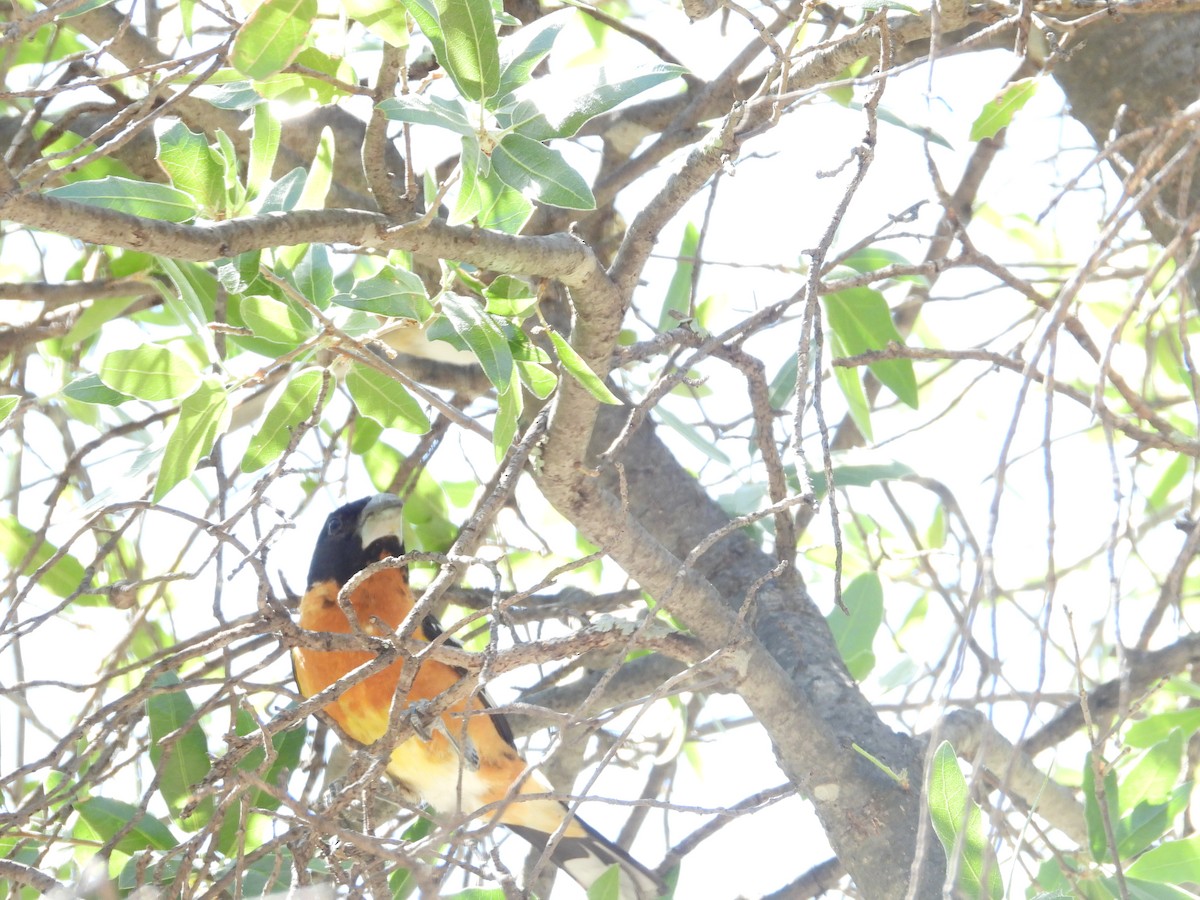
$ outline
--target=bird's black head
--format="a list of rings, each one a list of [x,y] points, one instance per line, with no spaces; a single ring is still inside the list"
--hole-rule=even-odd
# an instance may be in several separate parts
[[[402,501],[393,494],[378,494],[344,505],[329,515],[318,537],[311,562],[308,580],[309,586],[332,579],[339,587],[368,565],[388,556],[403,555],[402,530]]]

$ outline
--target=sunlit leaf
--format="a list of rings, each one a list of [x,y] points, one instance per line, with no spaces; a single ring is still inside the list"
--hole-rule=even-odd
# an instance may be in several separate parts
[[[253,126],[246,180],[246,184],[252,195],[257,196],[270,179],[280,142],[282,130],[280,122],[273,116],[269,103],[260,103],[254,107]]]
[[[112,176],[95,180],[75,182],[46,190],[43,194],[55,198],[103,208],[146,218],[181,223],[193,219],[197,212],[196,202],[188,193],[167,185]]]
[[[621,402],[587,364],[585,360],[577,353],[567,340],[550,329],[549,336],[562,365],[593,397],[603,403],[613,405],[621,405]]]
[[[234,39],[229,59],[231,64],[240,72],[250,78],[263,79],[284,69],[295,57],[303,46],[317,12],[317,0],[266,0],[251,13],[242,25]]]
[[[513,358],[508,339],[493,319],[482,310],[473,300],[451,293],[445,293],[441,299],[441,309],[454,331],[479,360],[488,378],[500,393],[507,392],[511,383],[513,368]]]
[[[349,293],[338,293],[332,297],[332,303],[349,308],[392,317],[425,321],[433,312],[423,282],[412,272],[394,267],[379,274],[356,282]]]
[[[63,391],[64,395],[78,401],[91,404],[118,405],[131,399],[132,396],[115,391],[103,383],[98,375],[93,374],[79,378],[64,386]]]
[[[192,132],[181,122],[177,122],[158,136],[158,160],[170,177],[173,186],[188,193],[207,211],[218,211],[223,208],[225,196],[223,167],[214,154],[205,135]]]
[[[280,395],[266,415],[261,425],[252,437],[241,463],[242,472],[252,472],[276,460],[288,446],[294,428],[307,420],[313,413],[320,397],[323,380],[322,369],[309,368],[290,378]]]
[[[515,133],[506,134],[491,155],[492,165],[501,179],[511,187],[545,204],[572,209],[595,209],[595,199],[588,184],[579,173],[569,166],[561,154],[537,141]]]
[[[404,47],[408,45],[409,40],[405,10],[396,0],[346,0],[341,4],[348,16],[356,20],[372,33],[394,47]]]
[[[192,801],[195,789],[211,769],[205,734],[197,721],[191,721],[196,710],[185,690],[154,693],[145,702],[150,731],[150,759],[158,776],[158,789],[173,815],[186,830],[193,831],[204,826],[211,817],[214,807],[212,796],[204,798],[186,819],[180,818],[180,812]],[[179,677],[169,672],[159,676],[154,683],[155,687],[166,688],[180,685]],[[166,737],[180,729],[186,729],[166,742]]]
[[[444,128],[464,136],[473,136],[477,128],[468,120],[465,110],[457,99],[447,99],[410,93],[391,98],[380,103],[378,108],[390,119],[413,124],[424,124]]]
[[[823,300],[830,328],[839,339],[845,355],[854,356],[873,350],[885,350],[891,342],[904,343],[894,324],[886,301],[879,292],[868,288],[850,288],[827,295]],[[918,408],[918,395],[916,379],[911,360],[902,358],[868,363],[869,370],[900,399],[910,407]]]
[[[83,585],[86,573],[82,564],[73,555],[65,554],[47,570],[38,582],[39,586],[62,598],[68,597]],[[14,517],[0,518],[0,549],[10,569],[20,565],[35,545],[36,533],[22,525]],[[22,571],[23,575],[30,576],[54,556],[59,548],[42,539],[37,544],[30,560]],[[83,595],[76,598],[76,602],[92,603],[99,599],[92,595]]]
[[[154,501],[158,502],[176,485],[191,475],[199,461],[211,451],[217,437],[225,432],[228,427],[230,415],[227,394],[220,380],[208,375],[198,388],[184,400],[167,441],[155,488]]]
[[[429,430],[430,422],[420,405],[398,381],[374,369],[359,363],[352,363],[346,377],[346,386],[358,409],[364,415],[370,417],[386,427],[395,427],[411,433],[422,434]]]
[[[971,127],[970,140],[975,141],[993,137],[1003,128],[1010,124],[1014,116],[1035,94],[1039,83],[1037,78],[1031,77],[1012,82],[999,94],[985,105]]]
[[[536,79],[513,95],[518,98],[528,100],[542,115],[550,131],[544,132],[532,127],[527,133],[528,137],[537,140],[572,136],[590,119],[614,108],[623,102],[655,86],[680,77],[687,70],[675,65],[657,64],[614,72],[603,66],[571,70],[570,91],[564,91],[564,85],[556,78]]]
[[[1147,851],[1128,866],[1125,873],[1130,877],[1158,883],[1176,885],[1200,883],[1200,834],[1194,834],[1184,839],[1169,841]]]
[[[157,401],[180,398],[194,390],[200,380],[200,375],[190,361],[166,347],[153,344],[145,344],[135,349],[113,351],[103,359],[99,375],[104,384],[116,391],[149,401]]]
[[[311,320],[292,304],[277,300],[269,296],[254,295],[243,298],[240,306],[240,314],[245,324],[264,339],[294,347],[311,335],[314,329]]]
[[[445,48],[439,58],[460,93],[469,100],[484,101],[495,96],[499,88],[500,70],[498,42],[491,4],[486,0],[433,0]]]
[[[958,890],[967,898],[999,898],[1004,895],[996,860],[990,860],[988,884],[984,885],[983,874],[989,851],[984,835],[980,807],[970,800],[966,782],[959,767],[957,758],[949,742],[943,741],[936,750],[929,771],[927,787],[929,812],[935,831],[949,859],[955,852],[957,843],[961,856],[958,862]]]
[[[693,282],[694,261],[699,245],[700,231],[693,223],[689,222],[685,228],[679,251],[675,270],[664,297],[657,330],[664,331],[677,327],[690,311]]]

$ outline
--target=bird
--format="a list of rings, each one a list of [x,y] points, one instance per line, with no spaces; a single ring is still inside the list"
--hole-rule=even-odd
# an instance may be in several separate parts
[[[523,799],[522,795],[548,794],[553,788],[535,771],[529,771],[514,741],[510,725],[483,692],[454,704],[391,750],[386,771],[403,788],[443,815],[467,814],[504,801],[498,821],[542,852],[555,832],[563,831],[549,859],[586,890],[613,865],[617,866],[621,900],[653,900],[667,893],[659,877],[570,812],[565,803],[546,797]],[[373,563],[403,555],[403,501],[393,494],[380,493],[343,505],[328,516],[315,543],[306,589],[299,604],[299,627],[314,632],[352,633],[352,626],[338,598],[345,584]],[[370,746],[385,735],[404,660],[399,660],[346,689],[323,709],[357,743]],[[406,568],[400,565],[380,567],[358,583],[348,598],[361,631],[379,636],[396,630],[415,605]],[[311,697],[375,656],[369,651],[321,650],[296,645],[292,652],[295,678],[301,695]],[[466,672],[435,659],[426,659],[419,667],[405,698],[416,722],[422,706],[457,684]],[[425,642],[436,640],[443,631],[435,617],[426,615],[412,635]]]

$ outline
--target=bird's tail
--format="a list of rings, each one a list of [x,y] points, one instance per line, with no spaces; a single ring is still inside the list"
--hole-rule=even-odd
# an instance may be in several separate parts
[[[666,895],[668,889],[660,879],[621,848],[605,838],[585,823],[576,818],[573,823],[580,826],[585,833],[581,836],[561,836],[550,855],[551,862],[587,890],[613,865],[619,866],[619,894],[622,900],[655,900]],[[532,828],[510,824],[507,826],[538,850],[544,850],[549,841],[549,835]]]

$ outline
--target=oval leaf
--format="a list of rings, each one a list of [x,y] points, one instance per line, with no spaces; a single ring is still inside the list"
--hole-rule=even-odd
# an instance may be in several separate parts
[[[902,343],[902,339],[894,324],[886,301],[879,292],[868,288],[850,288],[826,295],[824,302],[830,328],[841,342],[846,354],[851,356],[874,350],[885,350],[891,342]],[[914,409],[918,407],[918,392],[912,361],[907,359],[894,359],[868,364],[871,372],[901,400]]]
[[[589,186],[582,176],[567,164],[561,154],[537,141],[516,133],[508,133],[492,153],[491,160],[496,173],[509,186],[545,204],[572,209],[595,209],[595,199]]]
[[[152,219],[180,223],[194,218],[197,212],[195,200],[187,193],[171,186],[113,176],[107,176],[100,179],[76,182],[47,190],[44,195]]]
[[[135,349],[113,351],[104,358],[99,375],[102,382],[116,391],[149,401],[175,399],[190,393],[200,381],[200,375],[188,360],[164,346],[148,344]]]
[[[180,690],[154,694],[147,699],[146,706],[151,738],[149,757],[158,775],[158,789],[174,817],[178,818],[181,811],[192,799],[194,789],[211,769],[205,735],[197,721],[166,742],[167,736],[183,728],[195,714],[195,708],[186,692]],[[192,815],[179,821],[189,832],[204,826],[211,817],[215,805],[211,796],[205,798]],[[173,673],[164,673],[154,682],[155,686],[165,688],[180,685],[179,678]]]
[[[970,139],[976,141],[993,137],[1003,128],[1010,124],[1014,116],[1032,97],[1036,91],[1038,83],[1036,78],[1026,78],[1011,83],[996,97],[984,106],[971,128]]]
[[[479,360],[488,378],[501,394],[506,392],[510,386],[513,370],[513,357],[507,338],[492,317],[488,315],[472,300],[447,292],[441,299],[442,311],[456,333],[466,344]]]
[[[339,293],[332,297],[332,302],[340,306],[392,317],[425,321],[433,312],[423,283],[418,276],[403,269],[393,268],[387,272],[356,282],[349,293]]]
[[[436,9],[445,53],[439,57],[460,93],[472,101],[485,101],[498,93],[500,81],[499,48],[490,0],[435,0],[434,5]]]
[[[266,0],[244,22],[233,42],[230,61],[239,72],[253,79],[264,79],[283,70],[295,57],[302,48],[317,10],[317,0]]]
[[[240,313],[245,324],[263,339],[295,347],[313,333],[312,322],[294,306],[267,296],[253,295],[244,298],[240,306]]]
[[[418,403],[398,381],[372,368],[358,363],[353,363],[344,382],[358,410],[386,427],[395,427],[411,433],[422,434],[429,430],[430,422]]]

